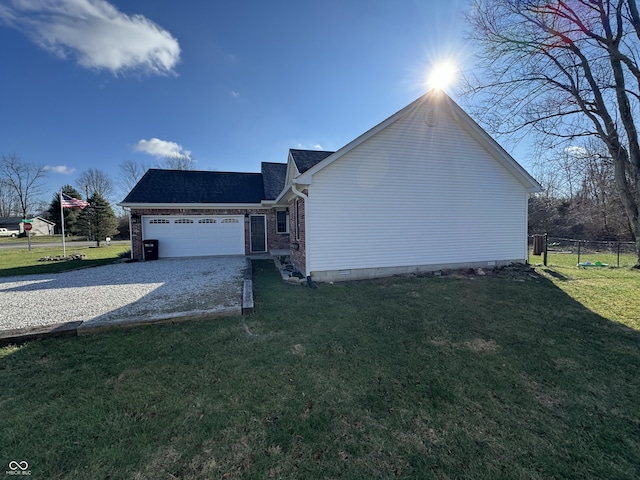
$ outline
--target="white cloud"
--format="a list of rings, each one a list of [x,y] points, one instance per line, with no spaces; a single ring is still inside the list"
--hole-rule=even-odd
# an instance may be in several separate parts
[[[324,150],[323,146],[320,144],[316,144],[310,147],[308,147],[305,145],[301,143],[298,143],[297,147],[298,149],[307,150]]]
[[[0,21],[22,31],[42,48],[53,52],[63,58],[74,57],[82,67],[97,69],[106,69],[116,73],[128,70],[136,70],[152,73],[166,74],[172,72],[179,59],[180,49],[178,42],[171,34],[150,20],[141,15],[125,15],[105,0],[9,0],[8,5],[0,6]]]
[[[236,99],[240,96],[239,92],[235,91],[231,91],[231,96],[235,99]]]
[[[57,174],[70,175],[74,173],[76,169],[72,167],[68,167],[67,165],[62,165],[52,166],[48,165],[44,167],[44,170],[48,172],[52,172]]]
[[[191,151],[184,150],[182,146],[174,142],[162,140],[157,138],[153,138],[149,140],[141,140],[135,144],[133,148],[136,151],[145,153],[160,158],[168,157],[191,158]]]
[[[584,147],[580,146],[572,145],[570,146],[569,146],[564,149],[565,153],[572,157],[581,158],[587,156],[588,154],[587,150]]]

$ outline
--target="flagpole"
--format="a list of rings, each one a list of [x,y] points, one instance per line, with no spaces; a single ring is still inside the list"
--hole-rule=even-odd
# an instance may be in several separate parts
[[[63,255],[66,259],[66,249],[65,238],[64,217],[64,212],[62,194],[62,190],[61,188],[60,195],[60,201],[61,217],[62,233]]]

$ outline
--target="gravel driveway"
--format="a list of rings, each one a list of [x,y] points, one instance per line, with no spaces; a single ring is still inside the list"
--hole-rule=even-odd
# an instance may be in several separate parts
[[[55,324],[66,322],[83,321],[83,326],[101,326],[106,324],[203,315],[209,312],[240,309],[242,302],[243,275],[246,263],[243,256],[231,257],[211,257],[164,259],[156,261],[118,264],[54,274],[0,278],[0,330],[5,330]]]

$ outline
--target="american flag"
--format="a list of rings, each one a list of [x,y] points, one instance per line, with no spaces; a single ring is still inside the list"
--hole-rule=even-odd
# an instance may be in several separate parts
[[[74,198],[68,196],[61,192],[61,202],[62,208],[71,208],[78,207],[83,209],[91,204],[83,200],[78,199]]]

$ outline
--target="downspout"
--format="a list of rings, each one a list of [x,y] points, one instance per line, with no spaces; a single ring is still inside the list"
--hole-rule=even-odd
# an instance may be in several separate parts
[[[528,232],[528,210],[530,198],[530,194],[528,192],[526,196],[524,218],[525,216],[525,227],[524,225],[525,233],[525,253],[524,257],[525,261],[524,264],[529,266],[529,261]]]
[[[130,256],[131,261],[134,257],[133,239],[132,222],[131,213],[131,209],[129,209],[123,208],[123,210],[127,211],[128,215],[129,228]]]
[[[308,284],[311,288],[316,288],[311,279],[309,267],[309,254],[307,238],[308,198],[309,200],[308,195],[305,194],[299,190],[298,190],[296,185],[293,182],[291,185],[292,192],[304,200],[304,214],[305,222],[304,226],[305,230],[305,272],[307,275],[306,279]]]
[[[524,210],[524,234],[525,238],[524,253],[525,265],[530,265],[529,260],[529,246],[528,242],[529,234],[529,205],[531,198],[532,193],[527,193],[525,205]],[[533,238],[537,232],[535,230],[531,234]],[[544,235],[546,236],[547,232],[545,230]]]
[[[292,182],[291,186],[293,193],[302,198],[305,200],[305,206],[308,199],[308,196],[302,192],[297,189],[296,184],[293,184]]]

